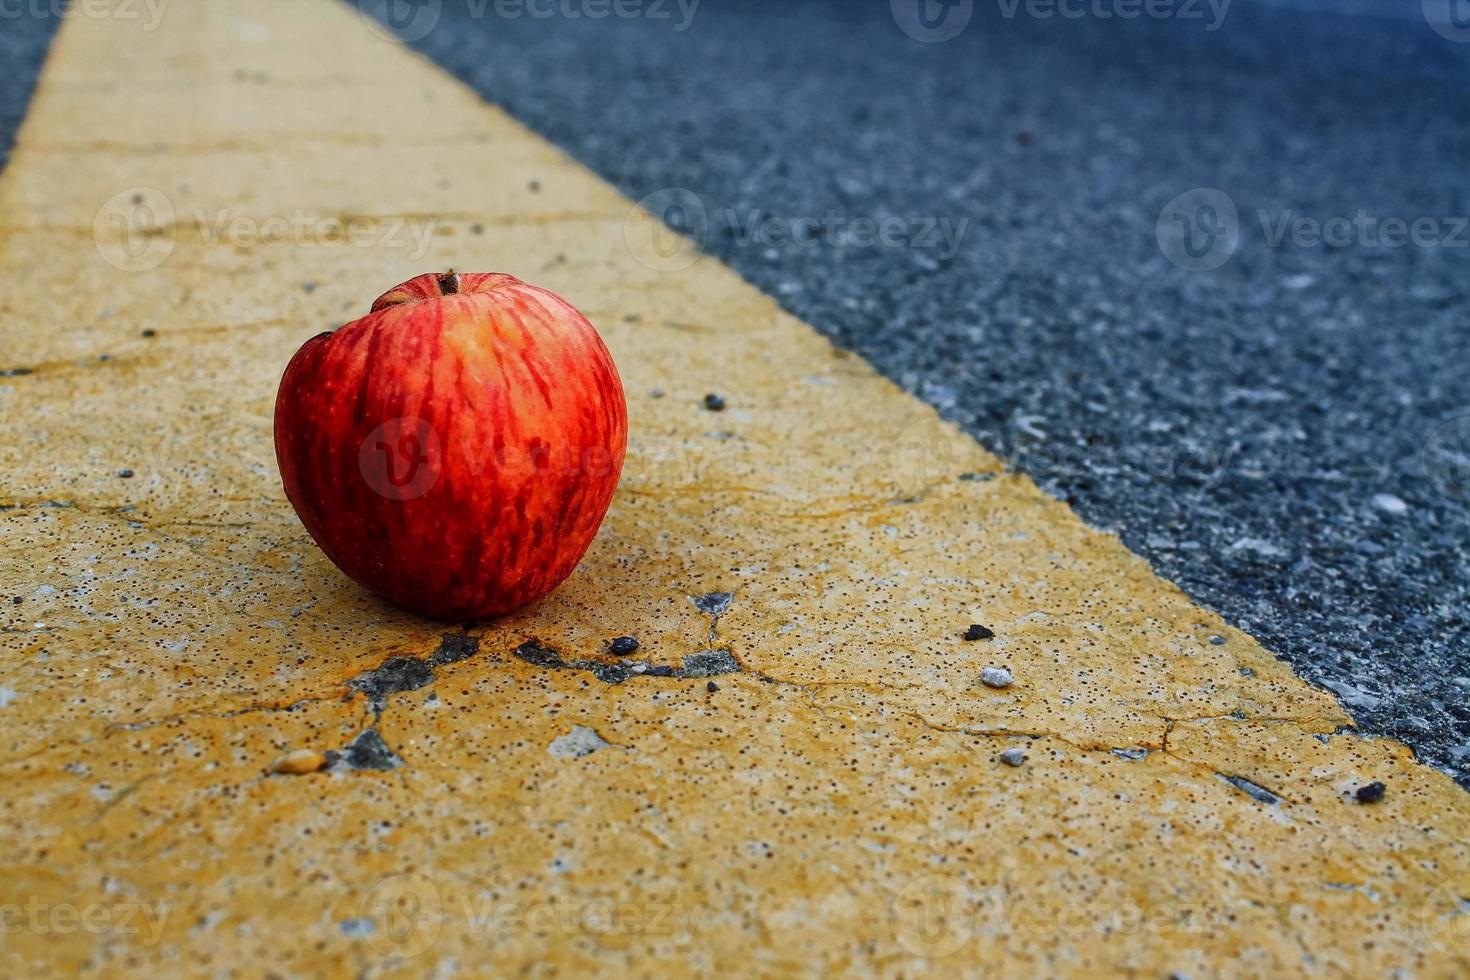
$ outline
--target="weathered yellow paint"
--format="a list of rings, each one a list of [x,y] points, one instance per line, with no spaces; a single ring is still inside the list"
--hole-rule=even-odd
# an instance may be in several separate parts
[[[0,379],[0,681],[1,969],[10,977],[88,968],[116,976],[200,973],[386,975],[573,971],[1025,975],[1462,975],[1470,968],[1470,800],[1394,742],[1331,733],[1350,721],[1337,705],[1100,534],[712,260],[670,263],[648,249],[646,219],[603,183],[430,65],[364,28],[347,5],[297,0],[169,4],[156,32],[118,19],[74,17],[62,29],[0,191],[0,368],[35,372]],[[390,658],[432,652],[443,629],[388,608],[341,577],[313,546],[284,501],[273,464],[269,418],[278,373],[303,338],[361,314],[377,292],[418,272],[448,268],[509,271],[567,295],[601,327],[630,390],[633,442],[624,483],[599,539],[575,577],[538,607],[474,629],[481,652],[438,669],[434,685],[389,698],[376,727],[407,764],[392,771],[272,772],[282,760],[342,748],[375,720],[350,679]],[[634,632],[652,665],[727,646],[747,669],[714,681],[645,677],[609,686],[587,671],[538,668],[508,653],[532,636],[569,658],[599,658],[606,638]],[[261,221],[356,216],[370,243],[287,229],[285,245],[249,241]],[[716,589],[737,594],[716,624],[689,599]],[[1007,665],[1017,683],[994,691],[977,679],[984,666]],[[1353,804],[1350,791],[1375,779],[1389,786],[1381,804]],[[1220,776],[1245,778],[1282,798],[1259,803]],[[430,232],[419,255],[409,234],[386,240],[400,219]],[[971,621],[995,628],[993,641],[961,642]],[[995,761],[1011,744],[1028,750],[1019,769]],[[723,415],[700,408],[710,390],[730,400]]]

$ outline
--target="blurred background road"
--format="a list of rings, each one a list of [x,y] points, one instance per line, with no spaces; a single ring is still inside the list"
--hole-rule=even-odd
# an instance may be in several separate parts
[[[1470,19],[1449,0],[1307,5],[1244,0],[1160,0],[1131,18],[1129,0],[946,2],[927,0],[526,2],[363,0],[414,46],[679,227],[795,313],[937,408],[1101,528],[1112,529],[1168,578],[1285,657],[1304,676],[1335,691],[1367,731],[1393,734],[1466,784],[1470,774],[1470,227],[1470,99]],[[32,73],[54,17],[5,22],[5,57],[12,79]],[[19,118],[29,85],[12,83],[0,103],[7,128]]]
[[[43,10],[38,13],[27,12],[20,8],[0,10],[0,64],[5,70],[6,85],[0,88],[0,168],[6,163],[18,127],[24,117],[36,79],[51,39],[60,19]]]

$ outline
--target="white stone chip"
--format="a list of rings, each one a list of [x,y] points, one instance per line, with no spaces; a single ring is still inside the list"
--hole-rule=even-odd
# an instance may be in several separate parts
[[[1407,513],[1409,509],[1408,504],[1396,495],[1384,493],[1374,495],[1371,499],[1372,506],[1384,513],[1397,516]]]
[[[594,730],[586,726],[574,725],[570,733],[555,738],[549,745],[549,753],[558,758],[579,758],[611,745]]]
[[[1004,668],[986,667],[981,671],[981,681],[987,686],[994,688],[1005,688],[1010,686],[1014,683],[1014,679],[1010,671]]]

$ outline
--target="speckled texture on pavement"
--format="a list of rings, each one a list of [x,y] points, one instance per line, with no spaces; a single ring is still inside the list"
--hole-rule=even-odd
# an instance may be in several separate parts
[[[445,0],[439,24],[417,46],[638,199],[671,186],[695,192],[705,208],[706,247],[791,310],[933,405],[1099,526],[1113,528],[1164,575],[1284,656],[1306,677],[1337,692],[1365,730],[1396,734],[1434,763],[1470,782],[1470,231],[1464,175],[1470,167],[1470,43],[1451,43],[1427,25],[1419,1],[1352,5],[1362,17],[1338,17],[1343,4],[1226,4],[1218,29],[1211,3],[1171,4],[1198,19],[1027,18],[1028,2],[973,4],[973,21],[951,41],[919,44],[899,32],[887,1],[702,3],[691,16],[580,18],[495,17],[492,7]],[[1197,187],[1222,189],[1238,211],[1240,244],[1222,267],[1192,273],[1169,263],[1155,225],[1172,198]],[[1269,243],[1284,221],[1354,219],[1362,210],[1371,222],[1344,247],[1325,247],[1308,233]],[[750,236],[758,220],[827,219],[818,244]],[[891,217],[907,230],[892,247],[842,243],[854,220]],[[1384,244],[1385,219],[1426,220],[1424,246]],[[1114,9],[1107,0],[1066,10]]]
[[[368,977],[495,973],[959,975],[1256,974],[1456,976],[1470,967],[1468,797],[1394,741],[1338,732],[1348,720],[1333,701],[1056,501],[712,260],[659,272],[687,256],[614,191],[426,62],[368,32],[343,5],[295,0],[174,5],[157,31],[138,35],[93,18],[66,22],[0,188],[0,270],[16,287],[0,298],[6,376],[0,383],[0,593],[21,600],[0,605],[0,972],[13,977],[89,970],[109,976],[266,973]],[[285,502],[271,460],[271,405],[279,371],[301,340],[358,314],[384,285],[446,267],[508,270],[565,294],[603,330],[632,394],[630,463],[607,523],[580,570],[545,602],[492,624],[441,626],[398,613],[350,584],[315,549]],[[641,640],[631,661],[606,650],[622,634]],[[986,666],[1010,670],[1010,687],[981,683]],[[1354,794],[1377,781],[1388,791],[1369,805]]]

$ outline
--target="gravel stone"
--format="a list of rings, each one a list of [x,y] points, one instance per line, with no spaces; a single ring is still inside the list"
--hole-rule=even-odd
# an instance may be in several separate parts
[[[1004,668],[986,667],[981,671],[981,680],[988,687],[999,689],[1007,688],[1014,683],[1014,678],[1010,671]]]
[[[569,733],[555,738],[548,747],[550,754],[558,758],[565,759],[580,758],[599,750],[611,746],[596,731],[586,726],[574,725]]]
[[[1407,513],[1409,508],[1406,502],[1393,494],[1375,494],[1371,499],[1372,505],[1378,510],[1386,514],[1397,516]]]
[[[637,652],[641,645],[637,638],[630,636],[620,636],[610,641],[608,648],[611,653],[618,656],[629,656]]]
[[[1381,782],[1374,782],[1357,789],[1354,795],[1359,804],[1373,804],[1382,800],[1386,791],[1386,785]]]

